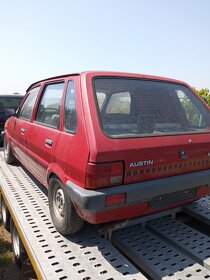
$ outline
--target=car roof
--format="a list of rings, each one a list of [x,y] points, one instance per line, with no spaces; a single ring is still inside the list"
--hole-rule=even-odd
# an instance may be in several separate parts
[[[74,73],[68,74],[64,74],[62,75],[49,77],[45,79],[40,80],[32,84],[28,87],[27,91],[37,85],[42,82],[48,81],[52,81],[58,79],[67,78],[73,76],[86,76],[91,74],[95,76],[109,76],[126,77],[130,77],[147,79],[154,80],[160,80],[168,82],[183,84],[188,86],[188,84],[184,82],[179,80],[166,77],[157,76],[153,75],[143,74],[127,72],[107,71],[85,71],[83,72]]]

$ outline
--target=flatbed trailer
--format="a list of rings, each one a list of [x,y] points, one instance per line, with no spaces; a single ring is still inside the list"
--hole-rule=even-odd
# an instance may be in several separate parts
[[[1,195],[15,225],[38,279],[55,279],[96,280],[101,279],[108,280],[123,279],[141,280],[150,279],[179,280],[200,280],[210,279],[210,197],[206,196],[199,200],[185,206],[148,216],[119,223],[113,223],[100,226],[86,225],[82,231],[72,236],[65,237],[58,233],[52,223],[48,207],[47,191],[18,163],[12,166],[5,164],[2,151],[0,153],[0,187]]]

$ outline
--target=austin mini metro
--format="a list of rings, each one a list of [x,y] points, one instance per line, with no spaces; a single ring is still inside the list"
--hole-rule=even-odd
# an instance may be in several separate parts
[[[16,114],[8,119],[5,125],[4,150],[5,159],[8,164],[12,164],[16,158],[48,189],[49,207],[53,223],[59,232],[65,235],[78,232],[83,226],[84,221],[95,224],[121,220],[147,215],[182,205],[195,200],[210,192],[210,112],[208,107],[204,102],[186,83],[171,79],[146,75],[112,72],[97,72],[92,71],[55,77],[36,82],[29,87],[23,101]]]

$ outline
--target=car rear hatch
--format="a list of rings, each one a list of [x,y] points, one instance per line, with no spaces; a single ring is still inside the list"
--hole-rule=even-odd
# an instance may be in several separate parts
[[[210,168],[210,149],[209,134],[202,134],[200,135],[189,135],[171,136],[143,139],[137,140],[129,150],[123,151],[125,167],[124,184],[143,181],[189,173]]]
[[[129,184],[130,183],[141,182],[155,179],[200,171],[210,168],[210,113],[208,108],[194,92],[186,85],[166,80],[154,80],[138,78],[116,77],[95,77],[93,81],[93,88],[95,92],[96,107],[98,111],[100,128],[105,136],[107,140],[96,156],[96,162],[120,162],[123,166],[123,178],[119,183]]]

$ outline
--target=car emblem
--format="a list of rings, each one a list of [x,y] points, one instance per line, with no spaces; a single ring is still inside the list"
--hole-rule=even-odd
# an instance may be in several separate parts
[[[180,150],[179,153],[180,158],[184,158],[183,159],[187,158],[187,155],[185,151],[184,150]]]
[[[142,160],[144,161],[132,162],[128,165],[130,166],[128,167],[139,167],[144,166],[153,165],[154,161],[152,160]]]

